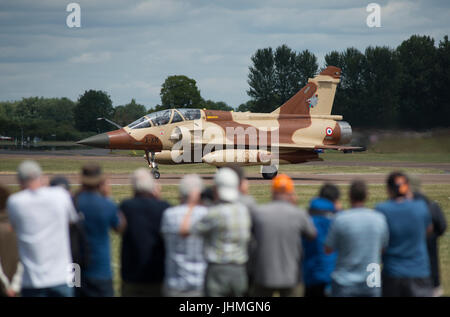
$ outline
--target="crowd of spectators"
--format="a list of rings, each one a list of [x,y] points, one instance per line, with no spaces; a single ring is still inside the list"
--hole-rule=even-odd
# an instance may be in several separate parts
[[[442,296],[439,275],[438,238],[446,231],[446,221],[440,206],[420,192],[420,184],[403,173],[393,172],[386,179],[388,198],[371,209],[366,206],[369,193],[364,180],[354,180],[349,187],[350,209],[343,210],[339,188],[330,182],[324,184],[305,210],[299,207],[293,180],[285,174],[276,175],[271,184],[271,202],[259,205],[248,192],[248,182],[242,169],[236,165],[217,169],[212,186],[206,186],[200,176],[195,174],[184,175],[178,186],[179,203],[172,206],[162,198],[160,186],[147,169],[138,169],[129,177],[134,195],[117,204],[112,200],[110,186],[99,165],[90,164],[83,167],[80,174],[81,185],[72,195],[70,183],[63,177],[55,177],[47,183],[40,166],[35,161],[23,161],[18,168],[17,176],[21,189],[11,195],[6,186],[0,186],[0,292],[1,296],[48,297],[114,297],[110,233],[111,229],[122,235],[120,254],[121,296],[151,296],[188,297],[211,296],[294,296],[317,297]]]

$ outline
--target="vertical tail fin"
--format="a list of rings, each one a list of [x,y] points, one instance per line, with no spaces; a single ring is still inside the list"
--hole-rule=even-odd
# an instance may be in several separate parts
[[[281,106],[272,112],[274,114],[291,114],[330,115],[332,110],[333,103],[337,85],[340,81],[341,69],[334,66],[329,66],[319,74],[313,78],[308,80],[308,84],[287,101]]]

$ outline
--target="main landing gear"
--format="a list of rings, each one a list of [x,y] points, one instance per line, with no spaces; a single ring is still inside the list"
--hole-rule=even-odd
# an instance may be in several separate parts
[[[156,180],[160,178],[160,175],[158,165],[155,161],[155,153],[153,152],[151,152],[149,156],[149,151],[145,151],[145,157],[147,161],[149,168],[151,168],[151,172]]]
[[[272,179],[277,176],[278,170],[278,166],[276,165],[271,165],[269,166],[261,166],[261,173],[264,179]]]

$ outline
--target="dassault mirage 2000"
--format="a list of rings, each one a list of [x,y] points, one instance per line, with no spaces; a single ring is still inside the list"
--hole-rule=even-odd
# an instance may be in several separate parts
[[[329,66],[313,78],[308,80],[308,84],[286,102],[271,113],[260,113],[191,109],[184,108],[163,110],[146,115],[123,128],[90,137],[78,142],[79,144],[112,149],[121,149],[144,150],[147,162],[155,177],[159,179],[158,164],[182,164],[202,162],[216,166],[222,166],[233,163],[243,165],[261,165],[261,172],[264,178],[270,179],[277,175],[279,164],[293,164],[322,160],[319,156],[326,148],[347,152],[362,150],[360,147],[344,146],[351,141],[352,133],[351,126],[339,115],[330,115],[337,86],[340,81],[341,69],[333,66]]]

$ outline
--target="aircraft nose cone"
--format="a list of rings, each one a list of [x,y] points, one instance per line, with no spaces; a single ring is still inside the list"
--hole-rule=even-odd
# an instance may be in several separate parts
[[[110,143],[109,137],[106,133],[102,133],[82,140],[77,142],[77,144],[85,145],[95,147],[102,147],[100,148],[108,147]]]

